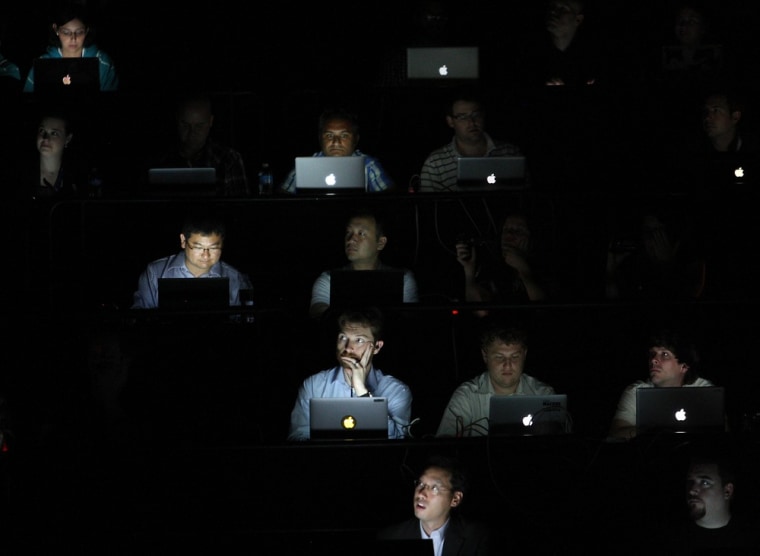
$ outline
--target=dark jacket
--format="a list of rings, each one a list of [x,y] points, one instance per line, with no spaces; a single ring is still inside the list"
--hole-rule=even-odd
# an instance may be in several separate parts
[[[487,556],[493,554],[491,543],[491,532],[485,524],[468,520],[458,515],[452,515],[445,534],[445,539],[443,547],[443,556]],[[379,531],[377,537],[380,540],[421,538],[420,526],[418,518],[411,519],[389,526]]]

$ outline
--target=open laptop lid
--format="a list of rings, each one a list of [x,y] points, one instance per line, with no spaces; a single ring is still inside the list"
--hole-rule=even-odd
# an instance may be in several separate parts
[[[373,306],[379,308],[399,306],[404,302],[404,269],[359,270],[337,269],[330,272],[330,308],[339,310]]]
[[[372,439],[388,439],[388,405],[387,398],[381,397],[361,397],[357,398],[310,398],[310,439],[315,440]]]
[[[479,48],[474,46],[468,47],[408,47],[406,52],[407,60],[407,80],[428,80],[444,82],[455,80],[475,80],[479,78]]]
[[[739,151],[732,153],[722,153],[718,156],[713,156],[696,162],[695,168],[703,167],[702,178],[704,188],[716,190],[728,187],[756,187],[760,181],[760,163],[756,153]]]
[[[502,157],[458,157],[457,162],[457,183],[460,188],[482,189],[512,187],[526,187],[526,156],[504,156]]]
[[[711,386],[713,387],[669,387],[637,388],[636,393],[636,419],[637,433],[679,432],[684,433],[721,432],[725,430],[725,415],[724,408],[725,392],[723,387]]]
[[[567,411],[567,394],[551,394],[549,395],[492,395],[489,404],[489,435],[525,435],[552,434],[570,432],[570,420]]]
[[[296,193],[335,195],[340,194],[362,193],[366,192],[366,179],[365,156],[342,156],[338,157],[326,156],[295,157],[296,183]]]
[[[229,308],[230,292],[229,277],[210,277],[208,278],[158,278],[158,309],[181,310],[217,310]]]
[[[100,89],[99,72],[99,60],[95,57],[80,57],[78,58],[37,58],[33,61],[34,77],[34,92],[44,94],[98,93]]]
[[[212,167],[176,167],[174,168],[148,168],[148,178],[147,195],[154,197],[181,197],[216,196],[216,170]]]

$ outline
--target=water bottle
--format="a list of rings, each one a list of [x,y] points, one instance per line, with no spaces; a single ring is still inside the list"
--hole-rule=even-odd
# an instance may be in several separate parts
[[[103,194],[103,180],[97,167],[90,168],[88,175],[88,198],[98,199],[102,198]]]
[[[240,289],[239,294],[242,305],[249,311],[244,314],[244,321],[247,323],[251,323],[255,322],[255,316],[251,310],[254,305],[253,289],[248,288],[246,289]]]
[[[260,170],[258,174],[259,186],[259,196],[265,196],[272,195],[273,191],[273,175],[270,168],[269,163],[265,162],[262,165]]]

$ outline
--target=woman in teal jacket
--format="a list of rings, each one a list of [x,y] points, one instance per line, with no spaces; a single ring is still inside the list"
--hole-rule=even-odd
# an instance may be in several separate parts
[[[117,91],[119,84],[118,75],[111,57],[94,43],[94,32],[90,25],[84,7],[80,5],[70,4],[65,7],[59,12],[51,26],[50,43],[46,51],[40,58],[59,58],[96,57],[99,61],[99,78],[101,91]],[[34,92],[34,68],[30,68],[24,85],[23,92]]]

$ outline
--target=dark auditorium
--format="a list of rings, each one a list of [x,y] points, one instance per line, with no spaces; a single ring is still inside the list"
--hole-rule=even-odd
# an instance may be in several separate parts
[[[510,0],[503,2],[419,0],[279,4],[200,0],[185,7],[138,0],[7,1],[0,9],[0,93],[5,109],[0,134],[0,168],[9,245],[21,245],[23,276],[7,279],[4,294],[5,363],[0,374],[0,544],[12,554],[170,554],[192,550],[217,554],[382,555],[733,555],[760,554],[760,377],[748,352],[760,313],[760,266],[750,255],[760,237],[760,48],[757,31],[760,4],[738,0]]]

